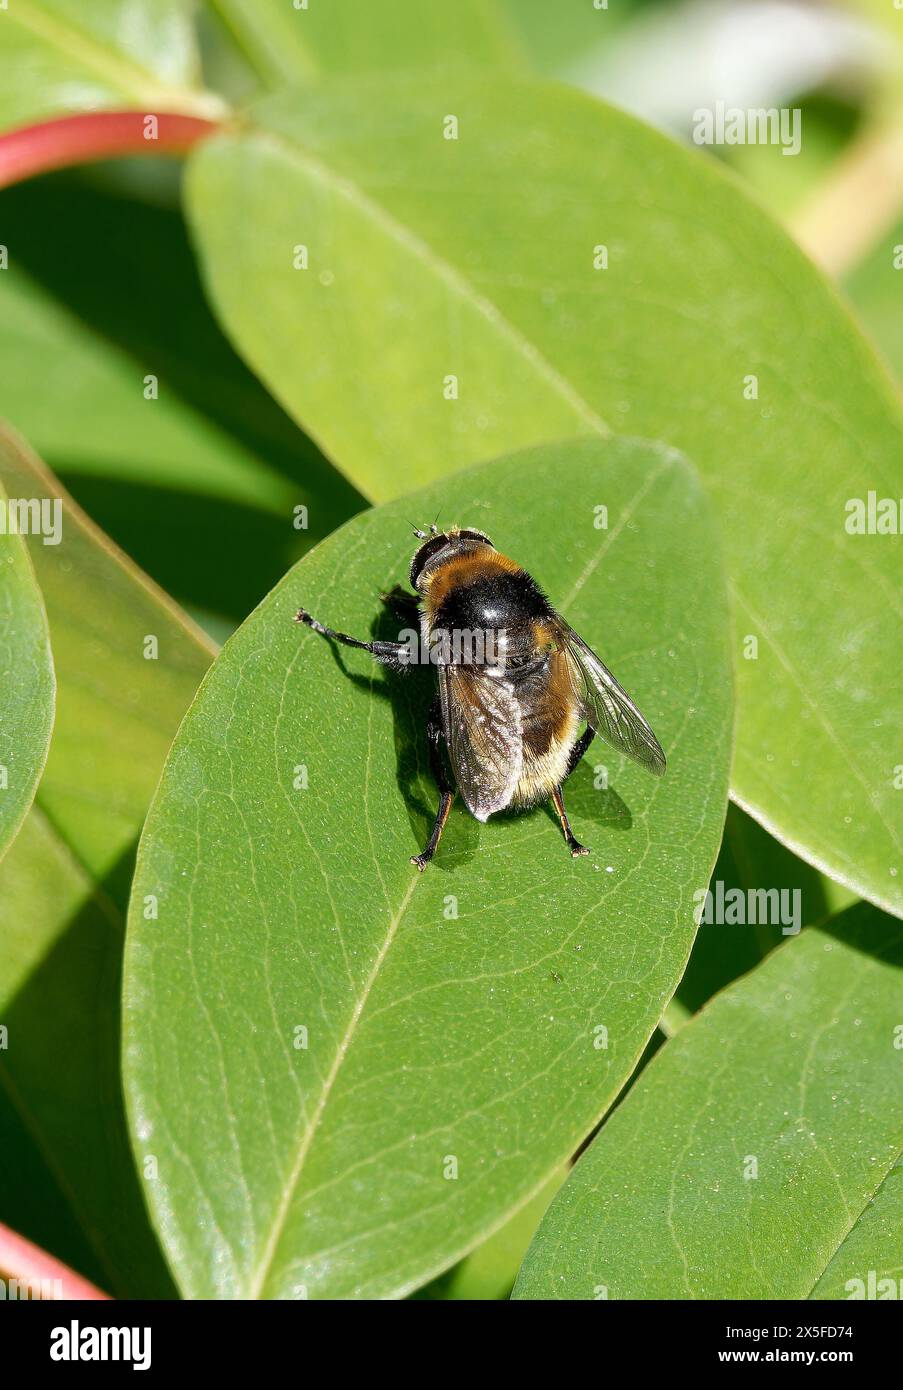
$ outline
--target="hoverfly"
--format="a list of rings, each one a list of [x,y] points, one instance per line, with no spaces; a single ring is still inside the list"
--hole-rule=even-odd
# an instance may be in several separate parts
[[[590,852],[573,836],[562,798],[562,786],[597,734],[658,777],[666,771],[665,755],[646,719],[603,663],[552,606],[531,575],[496,549],[489,537],[479,530],[452,527],[441,533],[435,526],[413,532],[420,542],[409,569],[413,595],[398,586],[383,598],[397,613],[418,624],[422,643],[430,645],[437,634],[454,639],[438,649],[439,690],[429,712],[426,730],[431,768],[441,799],[427,846],[410,860],[421,872],[435,853],[450,810],[456,785],[469,812],[480,822],[508,807],[527,807],[548,798],[553,802],[570,852],[575,857]],[[385,664],[401,668],[409,658],[409,648],[401,642],[360,640],[326,627],[301,608],[295,618],[331,640],[366,651]],[[482,651],[456,647],[454,637],[463,634],[483,636]],[[444,742],[455,781],[448,777],[439,744]]]

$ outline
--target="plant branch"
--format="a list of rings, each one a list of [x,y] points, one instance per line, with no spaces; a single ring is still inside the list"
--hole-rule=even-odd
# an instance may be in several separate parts
[[[43,1250],[0,1223],[0,1272],[9,1279],[15,1279],[24,1288],[23,1297],[32,1298],[35,1290],[52,1290],[51,1297],[69,1300],[85,1301],[107,1300],[109,1296]]]
[[[48,171],[103,159],[142,154],[184,154],[192,145],[221,128],[217,122],[189,115],[135,111],[104,111],[79,113],[19,128],[0,136],[0,189]]]

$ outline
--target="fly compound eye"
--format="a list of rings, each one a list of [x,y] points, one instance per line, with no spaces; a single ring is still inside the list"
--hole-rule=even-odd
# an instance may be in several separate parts
[[[467,540],[475,540],[486,544],[493,548],[493,544],[489,537],[483,532],[473,529],[462,529],[459,533],[459,538]]]
[[[415,553],[411,563],[410,576],[410,584],[416,587],[417,581],[426,563],[436,554],[448,544],[448,537],[443,533],[436,533],[424,542]]]

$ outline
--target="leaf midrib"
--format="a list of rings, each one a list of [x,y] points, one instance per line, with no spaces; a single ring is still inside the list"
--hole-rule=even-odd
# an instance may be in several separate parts
[[[308,1152],[319,1127],[320,1120],[370,994],[416,888],[419,879],[412,877],[397,909],[391,920],[384,940],[376,956],[361,993],[354,1007],[319,1096],[315,1110],[301,1144],[283,1193],[263,1255],[253,1280],[249,1296],[258,1300],[271,1268]]]
[[[149,72],[119,52],[108,50],[95,38],[71,23],[50,15],[32,0],[16,0],[7,12],[7,22],[11,20],[70,60],[74,59],[95,76],[116,89],[131,94],[138,103],[174,105],[208,113],[225,111],[225,103],[216,95],[196,87],[179,87],[149,76]]]
[[[549,359],[539,346],[508,318],[493,300],[480,293],[463,271],[402,222],[383,204],[375,200],[352,178],[338,172],[302,146],[279,133],[259,127],[253,127],[249,137],[260,145],[270,145],[294,161],[379,226],[400,246],[434,273],[461,298],[470,303],[492,327],[501,332],[525,361],[539,372],[575,413],[579,420],[596,434],[606,438],[612,435],[612,429],[597,413],[579,390]]]

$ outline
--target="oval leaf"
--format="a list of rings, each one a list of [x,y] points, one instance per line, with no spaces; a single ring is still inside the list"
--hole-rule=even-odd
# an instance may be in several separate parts
[[[402,1295],[453,1262],[532,1196],[573,1151],[629,1075],[684,967],[694,932],[691,892],[708,880],[725,809],[730,713],[725,624],[714,538],[695,478],[672,452],[644,444],[588,442],[503,459],[353,520],[297,565],[224,648],[179,732],[142,839],[130,917],[125,990],[126,1083],[140,1163],[153,1153],[160,1176],[149,1188],[156,1221],[184,1293],[192,1298]],[[596,743],[566,788],[576,834],[595,849],[589,859],[571,860],[550,813],[496,817],[483,826],[455,807],[435,863],[421,876],[408,861],[429,836],[438,795],[427,773],[424,720],[436,679],[432,669],[386,674],[364,652],[339,651],[292,619],[299,604],[349,632],[369,634],[382,592],[406,578],[413,544],[407,519],[428,523],[440,509],[444,518],[484,529],[531,571],[642,704],[670,757],[669,772],[657,781]],[[596,505],[608,506],[609,529],[595,529]],[[148,894],[159,903],[158,921],[145,919]]]
[[[179,611],[96,530],[22,442],[5,433],[0,438],[0,478],[11,495],[41,499],[61,509],[60,544],[47,546],[30,536],[29,545],[47,605],[59,687],[57,717],[47,769],[33,807],[0,870],[0,1018],[5,1030],[0,1055],[0,1217],[118,1297],[168,1297],[174,1292],[147,1216],[129,1146],[120,1079],[120,991],[125,912],[137,836],[175,729],[213,653]]]
[[[864,1297],[870,1277],[898,1276],[903,1259],[899,1162],[903,1145],[903,1090],[900,1085],[900,999],[903,933],[900,923],[860,903],[820,930],[810,929],[775,952],[750,975],[728,988],[659,1052],[585,1154],[550,1208],[528,1253],[515,1290],[515,1298],[780,1299]]]
[[[22,537],[17,531],[40,522],[40,501],[30,493],[14,497],[12,508],[0,482],[0,688],[3,692],[0,716],[0,859],[4,855],[27,814],[46,760],[54,714],[55,683],[44,603]],[[3,475],[3,457],[6,447],[0,435],[0,479]]]
[[[736,603],[737,744],[731,784],[735,797],[793,849],[881,905],[903,914],[903,829],[888,730],[903,724],[903,682],[888,683],[887,663],[899,640],[898,536],[847,533],[848,500],[901,497],[901,413],[890,383],[831,289],[784,234],[716,167],[628,117],[572,91],[498,79],[444,79],[324,86],[306,95],[272,98],[252,113],[258,129],[206,143],[192,158],[188,200],[214,300],[238,347],[281,400],[370,497],[382,499],[492,453],[570,434],[622,431],[668,441],[694,459],[717,502]],[[255,228],[237,254],[235,226],[244,220]],[[296,268],[298,245],[307,246],[308,269]]]

